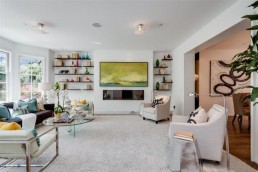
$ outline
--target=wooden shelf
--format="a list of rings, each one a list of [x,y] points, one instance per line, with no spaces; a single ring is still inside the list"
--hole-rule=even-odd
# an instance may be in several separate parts
[[[68,90],[74,90],[72,91],[81,90],[94,90],[92,89],[65,89]]]
[[[67,83],[93,83],[93,81],[73,81],[75,82],[69,81],[60,81],[58,82]]]
[[[153,74],[156,75],[171,75],[169,74]]]
[[[170,91],[170,89],[162,89],[156,90],[156,89],[153,91]]]
[[[52,66],[55,67],[95,67],[93,66]]]
[[[172,59],[161,59],[161,61],[172,61]]]
[[[162,83],[166,83],[170,84],[174,82],[160,82]]]
[[[164,67],[153,67],[156,69],[164,68],[168,68],[168,66]]]
[[[86,75],[84,76],[89,75],[94,75],[92,74],[54,74],[57,75]]]
[[[77,58],[54,58],[57,60],[78,60],[76,59],[81,60],[91,60],[93,59],[89,59]]]

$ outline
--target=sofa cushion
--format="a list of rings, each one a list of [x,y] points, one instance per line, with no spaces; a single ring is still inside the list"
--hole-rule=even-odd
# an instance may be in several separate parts
[[[199,123],[203,123],[207,122],[208,118],[208,116],[204,109],[202,108],[201,107],[199,111],[192,114],[187,122],[189,123],[193,123],[195,124]]]
[[[28,107],[28,109],[30,113],[34,113],[38,111],[37,108],[37,103],[36,99],[33,99],[29,101],[28,102],[20,100],[19,103],[19,105],[20,107],[25,106],[27,105]]]
[[[16,122],[13,122],[9,123],[4,123],[0,128],[0,130],[21,130],[21,126],[17,123]]]
[[[42,111],[45,110],[44,105],[44,103],[42,99],[37,99],[37,109],[38,111]]]
[[[143,111],[149,113],[153,113],[154,115],[155,111],[155,108],[149,107],[147,107],[143,109]]]
[[[50,110],[46,110],[44,111],[40,111],[35,113],[37,116],[36,120],[36,124],[42,123],[43,121],[44,120],[50,117],[53,117],[53,112]]]
[[[11,117],[11,115],[8,108],[6,106],[2,105],[0,105],[0,119],[3,118],[10,119]]]

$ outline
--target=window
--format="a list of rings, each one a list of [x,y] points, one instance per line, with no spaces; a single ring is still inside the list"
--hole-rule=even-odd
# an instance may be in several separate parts
[[[7,89],[8,73],[8,60],[9,54],[5,52],[1,51],[0,52],[0,102],[4,102],[7,101]]]
[[[42,82],[42,74],[43,68],[42,59],[30,57],[22,56],[20,58],[20,73],[21,93],[21,98],[22,100],[36,98],[40,97],[41,95],[40,91],[38,91],[38,83]]]

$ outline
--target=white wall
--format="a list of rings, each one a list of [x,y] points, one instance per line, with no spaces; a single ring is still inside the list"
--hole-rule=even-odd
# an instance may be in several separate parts
[[[140,105],[143,101],[125,100],[103,100],[103,89],[110,90],[117,90],[121,89],[126,90],[144,90],[144,101],[149,101],[151,100],[151,93],[153,89],[153,51],[149,50],[144,51],[116,50],[100,50],[94,52],[94,97],[95,109],[96,113],[101,114],[105,113],[105,114],[109,113],[116,114],[127,114],[133,111],[139,113]],[[148,62],[148,87],[99,87],[99,80],[100,72],[99,65],[101,61],[110,62]]]

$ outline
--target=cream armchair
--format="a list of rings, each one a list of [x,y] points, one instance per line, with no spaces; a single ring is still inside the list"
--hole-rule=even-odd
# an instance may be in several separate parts
[[[56,142],[56,152],[53,158],[48,162],[44,165],[32,165],[42,167],[40,171],[44,170],[58,155],[58,128],[54,127],[52,127],[45,131],[44,133],[40,134],[36,137],[34,137],[31,131],[32,130],[26,130],[4,131],[0,131],[0,158],[7,158],[9,159],[1,164],[0,163],[0,167],[6,167],[10,166],[12,167],[16,166],[9,163],[14,159],[26,159],[26,165],[16,165],[19,166],[26,166],[26,171],[29,172],[31,171],[31,159],[39,157],[47,148],[55,142]],[[36,142],[36,138],[40,138],[40,146],[38,146]]]
[[[156,105],[154,109],[152,106],[152,103],[144,103],[144,107],[142,111],[143,120],[148,119],[155,120],[157,125],[160,120],[168,119],[169,121],[170,109],[170,96],[163,96],[159,95],[161,96],[157,96],[157,99],[163,98],[163,104]]]
[[[197,139],[198,145],[199,146],[201,159],[204,159],[216,161],[221,162],[224,141],[225,135],[225,129],[226,121],[225,108],[219,105],[215,104],[214,104],[212,108],[208,111],[208,122],[204,123],[194,124],[187,123],[189,116],[181,115],[173,115],[172,118],[172,122],[170,123],[169,132],[169,137],[172,144],[173,142],[173,136],[176,130],[180,130],[190,132],[194,134]]]

